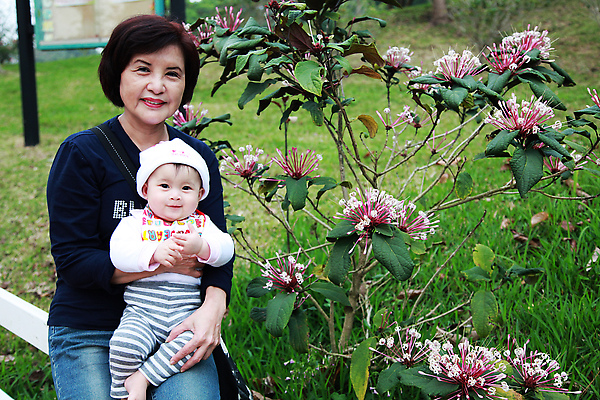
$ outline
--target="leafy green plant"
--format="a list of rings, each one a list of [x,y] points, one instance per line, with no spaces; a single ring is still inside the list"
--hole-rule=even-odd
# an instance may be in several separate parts
[[[364,284],[376,274],[409,286],[424,256],[435,249],[426,240],[439,228],[439,211],[515,189],[524,198],[533,190],[543,192],[540,182],[555,180],[566,170],[573,171],[584,168],[582,158],[590,156],[599,143],[595,124],[582,118],[588,112],[596,118],[595,108],[575,114],[564,131],[561,124],[544,125],[554,114],[554,109],[565,110],[565,105],[547,84],[574,86],[572,78],[550,58],[550,42],[546,31],[528,30],[505,37],[500,45],[488,48],[485,65],[467,49],[460,54],[452,50],[434,63],[437,71],[425,74],[411,63],[411,51],[393,46],[382,57],[369,32],[358,28],[366,20],[385,26],[385,20],[357,16],[344,25],[340,20],[339,8],[344,2],[268,2],[267,27],[250,18],[243,26],[230,8],[228,18],[201,19],[189,28],[197,34],[198,47],[203,65],[218,64],[222,74],[211,90],[213,95],[232,80],[246,77],[247,84],[237,103],[242,109],[258,97],[258,116],[277,106],[286,146],[276,157],[260,160],[264,151],[248,146],[239,149],[242,155],[226,154],[222,161],[225,174],[241,176],[246,184],[242,189],[271,217],[279,223],[288,239],[287,249],[273,257],[252,246],[241,227],[233,231],[248,260],[260,266],[263,274],[249,283],[246,293],[253,298],[269,297],[265,307],[254,307],[250,316],[276,338],[287,333],[291,347],[305,353],[313,346],[350,362],[349,376],[355,395],[363,400],[372,368],[373,335],[383,333],[364,328],[376,326],[365,311]],[[506,268],[490,259],[493,250],[479,246],[475,258],[476,267],[465,272],[467,278],[485,286],[475,291],[469,302],[473,328],[480,338],[487,336],[500,313],[499,302],[489,286],[497,278],[502,283],[541,272],[533,269]],[[466,172],[466,156],[487,123],[497,126],[485,151],[475,158],[509,157],[513,180],[500,187],[476,193],[472,176]],[[337,153],[338,166],[335,177],[316,175],[320,160],[313,150],[302,151],[288,145],[290,122],[296,112],[307,112],[314,124],[328,134]],[[353,112],[354,99],[342,90],[345,80],[360,76],[383,82],[388,107],[375,117]],[[451,396],[457,390],[454,383],[441,389],[444,378],[432,371],[429,379],[414,374],[396,384],[416,387],[429,396]],[[392,91],[405,77],[415,105],[392,117]],[[462,395],[489,396],[502,380],[500,376],[480,387],[459,384]],[[314,236],[326,239],[315,242],[297,231],[300,214],[308,215],[315,223]],[[323,319],[328,331],[313,344],[308,315],[314,313]],[[531,101],[518,104],[516,98],[505,100],[506,94],[524,83],[533,94]],[[552,156],[562,163],[560,173],[544,174],[543,163]],[[435,281],[435,274],[417,298],[403,324],[415,324],[414,313],[427,288]],[[440,266],[443,270],[479,226],[481,220]],[[437,188],[446,173],[455,178],[452,190],[444,191]],[[458,126],[441,134],[441,124],[444,119],[458,120]],[[342,211],[323,201],[340,192]],[[327,251],[327,262],[316,265],[313,253]],[[565,141],[569,135],[580,135],[588,141],[585,145],[578,140]],[[443,173],[427,174],[435,164],[443,164]],[[499,358],[490,359],[490,368],[497,372]],[[390,183],[392,174],[407,176]],[[579,153],[577,159],[567,148],[567,144]],[[413,192],[414,200],[409,202],[406,193]],[[379,132],[380,122],[386,132]],[[388,377],[394,372],[381,372]],[[400,134],[407,138],[402,144]]]

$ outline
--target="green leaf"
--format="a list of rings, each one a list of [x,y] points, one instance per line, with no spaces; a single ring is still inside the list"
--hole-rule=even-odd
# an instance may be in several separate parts
[[[254,39],[244,39],[236,41],[228,45],[228,49],[235,50],[239,50],[243,51],[255,49],[260,43],[264,41],[264,38],[258,38]]]
[[[538,150],[532,149],[525,150],[519,147],[517,147],[509,163],[514,177],[515,177],[517,188],[521,197],[525,197],[527,193],[543,176],[543,155]]]
[[[468,281],[473,282],[485,281],[489,281],[491,280],[490,273],[486,271],[479,267],[473,267],[473,268],[466,270],[462,271],[462,272],[466,277]]]
[[[330,177],[320,176],[322,177],[316,177],[308,181],[308,187],[315,185],[316,186],[323,186],[317,193],[316,198],[318,202],[321,197],[328,191],[338,186],[337,182],[334,178]]]
[[[570,398],[569,396],[563,393],[553,392],[539,391],[538,393],[543,400],[569,400]]]
[[[329,241],[334,241],[340,238],[347,237],[353,234],[355,229],[354,225],[350,221],[346,220],[342,220],[337,223],[331,231],[329,231],[326,237]]]
[[[393,225],[389,224],[380,224],[375,227],[375,232],[376,232],[385,236],[390,237],[394,236],[396,229]]]
[[[433,75],[425,75],[411,79],[408,83],[409,86],[415,84],[438,84],[442,82],[442,80]]]
[[[254,82],[248,82],[248,83],[244,91],[238,101],[238,106],[241,110],[249,102],[255,97],[263,92],[267,88],[271,85],[278,82],[274,79],[270,79],[260,83]]]
[[[494,262],[495,256],[494,252],[488,247],[481,244],[477,244],[473,252],[473,260],[476,265],[489,273],[493,272],[492,271],[492,267]]]
[[[537,137],[543,142],[552,149],[568,159],[572,159],[570,154],[556,139],[549,135],[543,134],[540,132],[538,132]]]
[[[508,147],[518,135],[520,131],[519,130],[511,131],[502,130],[496,134],[496,135],[488,144],[485,151],[486,156],[493,156],[504,155]]]
[[[324,114],[322,109],[319,105],[319,104],[313,101],[307,101],[303,103],[302,108],[303,108],[310,112],[313,123],[317,126],[322,126],[324,122]]]
[[[302,309],[297,309],[293,311],[288,323],[289,329],[289,334],[290,344],[294,350],[300,353],[308,353],[309,331],[306,314]]]
[[[337,285],[340,285],[346,277],[351,266],[351,257],[350,252],[353,248],[357,239],[356,234],[348,237],[340,238],[336,241],[331,250],[329,255],[328,264],[329,273],[328,276],[331,282]]]
[[[431,374],[429,370],[424,367],[418,368],[411,368],[399,371],[399,375],[401,380],[401,383],[410,386],[414,386],[420,388],[426,394],[430,396],[444,396],[450,394],[458,389],[458,385],[454,385],[438,381],[436,378],[421,374],[421,371]]]
[[[410,244],[410,251],[414,253],[414,254],[421,255],[426,254],[427,250],[425,243],[423,240],[413,240]]]
[[[501,93],[503,88],[508,82],[511,76],[511,70],[506,70],[500,75],[490,72],[488,76],[487,88],[497,93]]]
[[[279,293],[267,303],[267,312],[265,326],[268,332],[275,337],[282,337],[284,329],[287,325],[293,311],[297,293]]]
[[[532,74],[525,74],[520,76],[519,74],[518,79],[522,82],[528,83],[533,93],[539,98],[541,97],[543,101],[547,102],[550,107],[555,108],[559,110],[566,111],[567,109],[560,99],[553,93],[551,89],[547,86],[536,76]]]
[[[460,172],[456,179],[455,186],[455,190],[456,194],[460,199],[464,199],[468,197],[472,193],[473,189],[473,180],[471,176],[466,172]]]
[[[397,280],[402,281],[409,279],[413,271],[414,265],[404,241],[401,237],[397,236],[390,237],[374,232],[372,236],[373,255]]]
[[[250,312],[250,318],[256,322],[260,323],[264,323],[266,321],[267,309],[265,308],[253,307]]]
[[[490,321],[496,318],[498,313],[498,305],[494,294],[490,291],[477,291],[471,300],[471,305],[473,326],[477,333],[481,338],[488,336],[491,331]]]
[[[291,177],[286,177],[285,181],[285,185],[287,190],[287,197],[291,204],[294,211],[304,208],[308,194],[307,182],[307,178],[306,176],[299,179],[295,179]]]
[[[337,302],[345,306],[350,306],[349,300],[344,290],[338,286],[330,282],[326,281],[318,281],[310,286],[310,290],[314,291],[333,301]]]
[[[451,77],[451,81],[462,87],[466,89],[470,92],[475,91],[478,87],[478,81],[476,81],[473,77],[473,76],[468,75],[463,78],[461,78]]]
[[[349,61],[345,58],[341,56],[338,55],[333,57],[340,65],[346,72],[348,74],[350,74],[352,71],[352,67]]]
[[[587,152],[587,148],[578,143],[568,140],[564,140],[565,145],[566,144],[577,152],[581,154],[585,153]]]
[[[527,284],[531,284],[535,283],[544,272],[545,272],[543,268],[524,268],[520,266],[515,264],[505,273],[509,276],[515,275],[523,279]]]
[[[261,64],[267,59],[268,55],[261,52],[256,52],[258,53],[251,54],[250,59],[249,57],[247,76],[250,81],[260,82],[264,70]]]
[[[258,298],[270,292],[270,290],[265,288],[266,283],[268,281],[266,277],[257,277],[252,279],[248,285],[246,289],[246,293],[248,297]]]
[[[575,86],[576,83],[573,80],[566,71],[562,69],[559,65],[554,62],[549,62],[549,65],[558,73],[562,76],[564,77],[564,81],[561,83],[565,86]]]
[[[376,338],[371,337],[359,344],[352,354],[350,368],[350,378],[354,390],[358,400],[363,400],[365,396],[368,382],[370,362],[371,362],[371,352],[370,348],[376,345]]]
[[[461,104],[464,101],[468,94],[468,90],[463,87],[459,86],[455,86],[451,89],[441,88],[440,93],[442,98],[448,107],[453,110],[458,111]]]
[[[321,74],[325,69],[315,61],[311,60],[308,60],[297,63],[295,67],[294,74],[298,82],[303,89],[318,96],[321,95],[323,80],[322,82]]]
[[[379,393],[383,393],[387,392],[395,387],[400,381],[399,372],[407,368],[403,364],[396,362],[391,365],[388,369],[382,371],[379,375],[376,388]]]

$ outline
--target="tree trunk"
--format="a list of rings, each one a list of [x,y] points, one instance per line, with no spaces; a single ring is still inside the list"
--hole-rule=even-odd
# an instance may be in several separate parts
[[[446,0],[432,0],[432,15],[430,21],[432,25],[437,25],[449,22],[450,19],[446,3]]]

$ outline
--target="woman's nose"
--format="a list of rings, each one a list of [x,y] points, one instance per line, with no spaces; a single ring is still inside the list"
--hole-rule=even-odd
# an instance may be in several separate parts
[[[152,93],[156,93],[158,94],[163,92],[165,87],[162,78],[159,76],[153,76],[155,75],[151,76],[149,81],[147,85],[148,90],[152,92]]]

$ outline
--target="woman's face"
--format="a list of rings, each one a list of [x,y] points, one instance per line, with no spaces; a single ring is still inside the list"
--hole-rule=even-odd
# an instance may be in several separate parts
[[[124,104],[123,116],[128,123],[142,128],[161,124],[175,112],[180,105],[185,86],[185,77],[184,58],[181,49],[175,45],[170,45],[154,53],[134,55],[121,74],[120,94]]]

